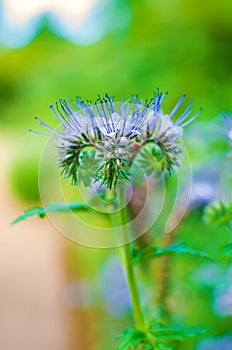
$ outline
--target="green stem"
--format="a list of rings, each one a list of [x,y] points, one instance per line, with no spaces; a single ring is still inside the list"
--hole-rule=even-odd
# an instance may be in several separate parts
[[[145,330],[145,321],[142,309],[140,297],[137,282],[136,280],[134,268],[130,251],[130,242],[129,244],[125,244],[120,247],[121,251],[123,265],[126,273],[130,291],[132,303],[133,314],[136,327],[141,330]],[[121,188],[118,193],[119,203],[123,208],[117,213],[118,219],[118,224],[124,239],[129,236],[128,228],[128,222],[127,209],[125,205],[124,207],[125,201],[125,189]]]
[[[133,267],[131,259],[130,248],[130,246],[131,245],[127,244],[123,246],[122,245],[122,249],[124,254],[124,266],[126,273],[131,295],[134,318],[136,327],[141,330],[144,330],[145,326],[145,322],[141,304],[140,297]]]

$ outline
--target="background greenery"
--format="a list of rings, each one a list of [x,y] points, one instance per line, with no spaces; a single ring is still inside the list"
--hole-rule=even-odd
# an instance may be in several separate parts
[[[231,72],[232,52],[231,48],[232,16],[231,1],[225,0],[208,2],[176,0],[138,0],[114,2],[115,13],[107,8],[102,13],[111,22],[117,23],[121,21],[120,8],[127,9],[128,20],[120,26],[109,27],[103,38],[97,43],[87,46],[79,46],[60,37],[53,32],[46,17],[42,19],[36,36],[31,43],[18,49],[0,48],[0,123],[3,136],[9,139],[15,149],[14,156],[9,172],[9,179],[12,190],[18,200],[25,202],[21,206],[40,203],[37,181],[37,169],[44,138],[27,133],[28,128],[39,129],[32,117],[38,115],[49,124],[55,126],[57,121],[47,107],[61,97],[72,99],[79,95],[83,98],[94,99],[98,93],[114,95],[119,100],[123,94],[126,98],[133,94],[138,94],[143,98],[151,97],[154,90],[159,87],[161,91],[170,92],[164,103],[165,111],[170,111],[173,105],[182,93],[186,93],[189,100],[194,98],[196,111],[199,107],[205,108],[198,119],[188,130],[185,142],[188,147],[196,179],[201,176],[216,189],[215,197],[222,195],[218,188],[225,187],[231,192],[230,181],[226,175],[227,167],[228,142],[216,131],[215,126],[222,124],[219,115],[221,111],[231,109],[231,89],[232,77]],[[228,262],[214,263],[193,257],[173,257],[168,263],[168,269],[171,273],[167,288],[167,299],[170,306],[170,319],[174,322],[210,327],[209,333],[205,336],[188,340],[177,349],[199,349],[199,340],[211,336],[221,336],[232,332],[231,326],[232,318],[230,314],[224,317],[216,312],[214,306],[214,299],[217,287],[229,283],[226,278]],[[190,210],[176,231],[174,240],[183,240],[196,248],[203,249],[217,257],[218,246],[230,238],[225,229],[212,229],[202,221],[203,206],[197,206]],[[91,321],[97,338],[92,349],[112,349],[112,337],[130,322],[132,318],[128,309],[119,317],[110,315],[102,299],[100,286],[90,306],[94,316],[101,309],[101,316],[96,325]],[[112,251],[97,251],[71,244],[66,262],[71,266],[75,277],[75,265],[84,264],[81,278],[94,285]],[[157,271],[161,269],[162,264],[157,261],[141,268],[147,270],[149,278],[143,281],[141,288],[145,295],[147,289],[154,290],[153,298],[149,297],[149,306],[157,314],[156,301],[159,288],[156,281],[162,279]],[[221,281],[215,271],[210,279],[210,271],[219,269],[224,277]],[[204,272],[208,278],[200,278]],[[218,169],[222,169],[223,174],[219,174]],[[107,335],[104,331],[107,324]],[[222,350],[219,345],[215,349]],[[207,169],[213,170],[207,173]]]

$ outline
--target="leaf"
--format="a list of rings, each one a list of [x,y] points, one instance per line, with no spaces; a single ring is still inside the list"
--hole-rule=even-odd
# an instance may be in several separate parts
[[[155,320],[148,322],[145,332],[133,327],[128,327],[116,338],[121,341],[116,350],[152,350],[156,349],[163,350],[174,350],[175,346],[186,337],[192,336],[205,333],[207,330],[206,328],[198,327],[176,326],[166,326],[159,323]]]
[[[117,348],[115,349],[120,350],[126,350],[131,348],[132,346],[132,349],[137,347],[143,340],[144,338],[144,333],[140,331],[133,327],[128,327],[130,328],[125,329],[123,333],[120,334],[117,338],[121,340],[121,341]]]
[[[209,329],[200,327],[177,326],[169,326],[163,325],[159,323],[156,321],[150,321],[148,325],[148,332],[152,334],[154,337],[160,339],[162,344],[162,341],[169,341],[173,342],[177,341],[181,341],[186,337],[191,337],[197,335],[203,334]]]
[[[86,210],[92,210],[90,206],[84,203],[73,201],[75,202],[65,203],[52,203],[48,205],[45,207],[41,207],[35,206],[31,208],[24,211],[24,213],[17,218],[11,224],[15,224],[26,219],[37,215],[41,218],[42,218],[49,212],[67,212],[71,210],[75,211]]]
[[[133,259],[134,263],[136,263],[142,260],[159,257],[168,254],[184,254],[206,258],[211,259],[211,257],[206,253],[202,251],[190,248],[185,243],[181,242],[164,247],[161,247],[161,248],[156,245],[147,247],[134,253],[134,257]]]
[[[141,331],[134,327],[127,327],[118,337],[117,335],[117,339],[121,341],[119,345],[117,346],[116,350],[133,350],[140,349],[149,350],[153,350],[153,347],[146,335],[146,333]]]
[[[206,222],[213,225],[218,226],[229,224],[232,220],[232,202],[228,201],[217,201],[212,204],[206,208],[204,215],[204,218]]]
[[[156,249],[156,256],[161,256],[167,254],[188,254],[194,256],[199,256],[205,258],[209,258],[209,256],[204,252],[199,250],[193,249],[189,247],[184,243],[182,242],[181,242],[168,246]]]

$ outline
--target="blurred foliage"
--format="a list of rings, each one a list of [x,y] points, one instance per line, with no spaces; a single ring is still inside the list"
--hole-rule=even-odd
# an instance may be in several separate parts
[[[230,42],[231,34],[230,1],[223,0],[209,7],[202,3],[197,4],[193,1],[151,1],[143,0],[131,2],[133,17],[127,29],[117,35],[113,33],[108,34],[99,42],[91,46],[77,46],[52,34],[47,25],[42,26],[35,40],[27,46],[14,50],[4,48],[0,50],[1,101],[0,105],[1,123],[5,125],[15,125],[25,127],[33,124],[31,117],[36,113],[47,120],[52,117],[46,106],[62,97],[75,98],[76,94],[85,98],[94,99],[98,93],[103,94],[107,92],[119,99],[122,95],[129,96],[133,93],[137,93],[145,98],[151,96],[153,90],[157,87],[170,93],[166,103],[168,109],[183,92],[196,99],[197,105],[205,107],[204,119],[209,119],[217,115],[221,108],[230,109],[230,89],[232,78],[230,74],[231,50]]]
[[[187,132],[186,144],[190,154],[194,172],[211,167],[226,174],[227,165],[227,143],[214,129],[215,125],[220,123],[218,116],[221,110],[230,110],[232,78],[231,71],[232,54],[231,43],[232,25],[232,6],[229,0],[214,1],[210,3],[190,0],[132,0],[128,5],[133,15],[125,28],[108,32],[102,40],[91,46],[78,46],[53,34],[45,22],[41,22],[41,27],[35,39],[25,47],[13,50],[4,47],[0,47],[0,126],[10,143],[18,152],[13,158],[9,173],[9,179],[14,193],[24,201],[39,202],[37,173],[39,153],[38,149],[47,141],[42,137],[27,133],[27,129],[41,130],[33,119],[34,114],[38,115],[50,125],[56,126],[57,120],[47,107],[61,97],[72,99],[79,95],[87,99],[95,99],[98,93],[115,95],[116,100],[137,93],[143,98],[150,98],[156,87],[170,92],[164,104],[165,111],[170,111],[173,105],[184,91],[188,97],[196,99],[195,108],[204,107],[204,110]],[[219,269],[225,274],[229,265],[220,258],[219,246],[227,242],[228,236],[223,227],[211,227],[202,220],[203,213],[202,207],[190,210],[175,232],[175,236],[169,245],[182,241],[196,251],[204,251],[215,258],[217,262],[209,262],[191,255],[181,258],[176,254],[171,255],[162,275],[162,262],[158,259],[143,265],[139,269],[149,271],[149,277],[144,279],[141,287],[145,295],[148,282],[155,289],[149,298],[149,302],[158,316],[159,312],[155,307],[157,298],[164,298],[168,306],[166,316],[176,324],[185,324],[210,327],[209,334],[219,336],[231,332],[232,313],[223,318],[214,308],[214,297],[218,287],[221,283],[210,271]],[[92,280],[112,252],[103,252],[71,244],[67,259],[73,275]],[[98,300],[94,307],[100,317],[95,327],[99,339],[94,346],[93,350],[112,349],[112,337],[131,321],[131,316],[126,313],[124,318],[118,319],[108,313]],[[196,349],[201,338],[191,338],[175,349],[182,350]],[[158,246],[164,247],[167,237],[157,237]],[[170,181],[171,193],[175,193],[176,179]],[[161,292],[157,281],[162,282],[165,287],[165,292]],[[165,210],[168,211],[170,204],[167,199]]]
[[[230,224],[232,221],[232,202],[228,201],[216,201],[206,208],[205,213],[205,221],[209,223],[217,226]]]
[[[13,194],[14,192],[15,196],[26,202],[34,203],[40,201],[40,197],[38,185],[38,161],[33,155],[27,156],[24,155],[19,157],[11,166],[9,173],[9,179],[11,183]]]

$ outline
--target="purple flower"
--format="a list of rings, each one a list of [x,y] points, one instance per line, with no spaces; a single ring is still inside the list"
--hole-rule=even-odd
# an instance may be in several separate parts
[[[149,152],[151,152],[154,162],[162,160],[162,171],[170,173],[174,166],[179,166],[179,156],[181,149],[179,137],[183,135],[183,128],[198,116],[200,110],[192,116],[192,100],[183,112],[174,119],[173,117],[177,114],[185,98],[184,94],[168,115],[161,110],[161,105],[167,94],[163,94],[157,91],[152,99],[144,101],[134,97],[116,104],[113,97],[106,95],[104,99],[100,97],[94,102],[89,101],[85,102],[80,98],[74,101],[75,109],[71,107],[67,101],[61,99],[57,102],[55,107],[49,106],[62,126],[63,132],[52,128],[37,117],[40,124],[51,132],[58,146],[59,160],[58,164],[64,177],[72,179],[72,184],[77,185],[84,178],[94,178],[94,180],[101,180],[101,184],[111,189],[115,187],[119,180],[130,180],[130,169],[133,161],[139,151],[148,144],[153,145],[153,149],[148,147]],[[91,181],[87,180],[84,185],[89,185]]]

